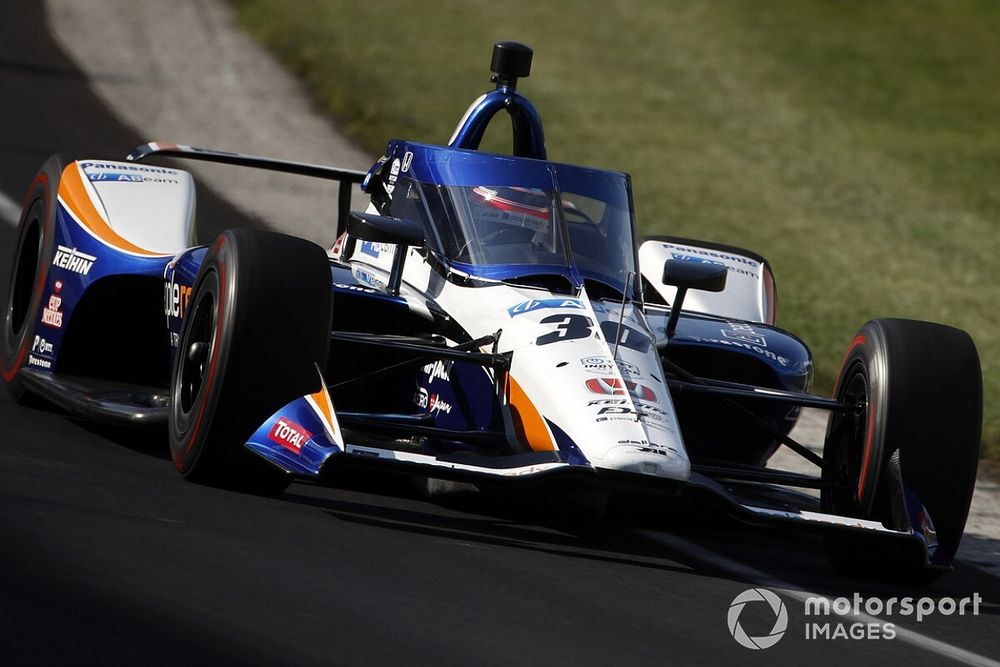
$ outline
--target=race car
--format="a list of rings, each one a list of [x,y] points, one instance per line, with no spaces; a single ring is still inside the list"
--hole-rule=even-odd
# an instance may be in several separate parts
[[[976,476],[982,417],[981,374],[977,350],[968,334],[944,325],[891,318],[867,322],[847,348],[832,398],[810,394],[813,357],[801,339],[775,326],[777,295],[771,265],[758,253],[717,243],[665,236],[637,240],[631,184],[628,174],[548,161],[540,116],[516,84],[530,73],[532,49],[510,41],[493,46],[493,88],[472,103],[446,147],[395,139],[367,173],[159,142],[139,146],[123,161],[55,156],[45,163],[26,194],[12,265],[2,344],[2,378],[14,399],[39,396],[77,415],[105,422],[166,425],[173,464],[189,480],[261,494],[279,494],[295,479],[327,481],[332,471],[375,469],[491,489],[559,487],[584,497],[642,497],[645,506],[713,505],[752,525],[790,525],[824,534],[835,566],[854,573],[890,572],[925,581],[950,568],[961,538]],[[245,229],[227,230],[209,245],[194,245],[195,184],[188,171],[146,163],[153,156],[205,160],[339,181],[340,195],[328,249],[288,235]],[[831,412],[822,457],[788,436],[805,406]],[[512,155],[479,151],[485,129],[502,109],[512,118]],[[819,472],[807,475],[767,468],[768,459],[783,445],[811,461]],[[371,199],[365,211],[349,210],[354,183]]]

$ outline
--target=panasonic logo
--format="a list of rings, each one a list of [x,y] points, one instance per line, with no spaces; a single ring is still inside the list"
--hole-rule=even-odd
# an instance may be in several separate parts
[[[86,162],[81,164],[84,170],[96,169],[103,170],[125,170],[172,175],[176,175],[178,171],[164,168],[143,166],[118,163],[100,163]]]
[[[75,248],[70,248],[59,245],[53,258],[52,265],[83,275],[88,275],[91,268],[96,261],[96,257],[79,251]]]

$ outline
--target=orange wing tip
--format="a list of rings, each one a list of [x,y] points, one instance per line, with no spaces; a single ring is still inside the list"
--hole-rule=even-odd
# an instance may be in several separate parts
[[[336,414],[322,373],[317,366],[320,382],[319,390],[306,396],[306,399],[323,424],[329,440],[344,449],[342,433],[336,418]]]

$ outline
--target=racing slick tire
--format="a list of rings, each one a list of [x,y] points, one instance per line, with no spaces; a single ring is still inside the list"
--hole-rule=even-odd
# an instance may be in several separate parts
[[[982,379],[978,353],[970,336],[961,330],[939,324],[903,319],[878,319],[865,324],[851,343],[842,363],[834,394],[838,400],[858,404],[858,411],[832,415],[824,442],[824,488],[820,498],[825,512],[874,520],[896,530],[907,528],[908,520],[901,517],[902,486],[912,491],[924,506],[936,532],[937,548],[936,563],[950,564],[961,540],[973,492],[978,464],[982,418]],[[827,537],[830,558],[836,568],[848,573],[924,581],[932,580],[937,575],[913,563],[912,554],[890,553],[875,554],[868,547],[876,542],[861,543],[839,537]]]
[[[290,476],[252,453],[244,445],[254,431],[276,411],[299,396],[315,391],[318,383],[317,365],[324,370],[328,358],[333,297],[330,267],[325,251],[309,241],[271,232],[241,229],[224,231],[210,247],[194,283],[171,374],[171,407],[168,420],[171,456],[179,472],[188,480],[263,495],[280,494],[292,480]]]
[[[10,395],[18,404],[27,401],[30,397],[19,375],[29,361],[34,332],[39,319],[45,286],[47,282],[55,235],[55,223],[59,182],[64,169],[74,159],[62,153],[51,157],[43,164],[28,190],[20,218],[8,286],[2,338],[0,345],[0,372]]]

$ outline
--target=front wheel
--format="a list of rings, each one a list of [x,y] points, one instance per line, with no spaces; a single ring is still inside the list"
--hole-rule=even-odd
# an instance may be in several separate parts
[[[171,454],[176,467],[189,480],[261,494],[281,493],[291,481],[288,475],[250,452],[244,445],[253,432],[278,409],[298,397],[316,390],[318,380],[316,367],[324,368],[328,357],[333,295],[329,263],[323,248],[305,240],[274,233],[241,229],[225,231],[210,248],[195,280],[172,370],[169,424]]]
[[[937,551],[934,561],[944,564],[952,561],[962,536],[976,478],[982,422],[982,382],[979,358],[973,341],[966,332],[939,324],[901,319],[879,319],[864,324],[844,356],[835,391],[836,399],[858,406],[854,412],[834,414],[829,423],[824,448],[824,478],[827,483],[821,498],[825,512],[879,521],[891,529],[906,529],[908,518],[900,515],[900,500],[904,487],[913,493],[925,507],[936,532]],[[900,564],[874,562],[875,556],[842,539],[830,539],[829,544],[832,562],[840,569],[854,573],[880,572]]]
[[[0,345],[0,367],[3,379],[9,393],[17,402],[24,402],[28,396],[20,375],[21,369],[28,365],[39,342],[35,332],[43,306],[43,293],[47,282],[55,235],[57,196],[61,174],[72,159],[65,155],[55,155],[45,162],[29,188],[20,218],[13,256]]]

